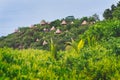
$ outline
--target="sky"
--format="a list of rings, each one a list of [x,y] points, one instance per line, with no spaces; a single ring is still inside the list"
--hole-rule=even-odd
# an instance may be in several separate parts
[[[2,36],[6,36],[11,33],[12,33],[17,29],[20,27],[24,27],[39,23],[40,23],[40,21],[44,19],[44,20],[49,21],[47,22],[53,21],[57,19],[61,19],[66,17],[69,16],[74,16],[76,18],[82,18],[84,16],[91,16],[96,13],[97,14],[99,15],[100,19],[103,19],[102,15],[105,9],[110,8],[110,7],[112,4],[116,4],[119,0],[0,0],[0,37]]]

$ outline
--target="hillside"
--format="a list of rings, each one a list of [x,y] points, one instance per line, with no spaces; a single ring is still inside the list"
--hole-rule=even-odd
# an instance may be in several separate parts
[[[119,80],[120,78],[120,51],[120,21],[115,19],[116,20],[110,20],[102,21],[90,26],[79,38],[80,38],[78,42],[71,40],[73,41],[68,42],[69,44],[69,48],[68,48],[64,51],[59,51],[55,49],[60,45],[55,46],[54,41],[50,41],[51,48],[50,46],[50,51],[44,50],[30,49],[16,50],[9,48],[0,48],[0,79],[3,80],[52,80]],[[16,34],[15,32],[14,35]]]
[[[58,45],[58,49],[64,50],[65,48],[65,42],[67,42],[71,40],[71,38],[76,40],[77,38],[78,40],[79,35],[83,33],[84,33],[84,31],[88,29],[89,26],[93,24],[96,20],[92,17],[88,18],[89,17],[84,17],[80,19],[75,19],[74,16],[69,16],[64,19],[60,20],[59,19],[51,22],[49,23],[44,20],[42,20],[39,24],[35,24],[27,27],[21,27],[16,30],[15,31],[14,33],[7,35],[9,36],[1,37],[0,40],[0,47],[9,47],[17,49],[23,49],[23,48],[25,49],[30,48],[39,49],[43,49],[48,50],[49,42],[51,38],[52,38],[57,45]]]

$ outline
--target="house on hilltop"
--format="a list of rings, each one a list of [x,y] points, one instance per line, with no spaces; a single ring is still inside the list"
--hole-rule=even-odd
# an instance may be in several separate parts
[[[47,24],[45,20],[42,20],[40,23],[41,26],[43,26]]]
[[[85,20],[80,24],[83,25],[87,25],[89,23]]]
[[[64,19],[61,23],[61,25],[67,25],[67,23]]]

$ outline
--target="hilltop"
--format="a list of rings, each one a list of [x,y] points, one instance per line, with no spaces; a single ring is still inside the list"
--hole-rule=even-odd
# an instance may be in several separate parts
[[[60,20],[60,19],[55,20],[51,22],[47,22],[44,20],[43,19],[40,23],[31,25],[32,26],[25,27],[21,27],[17,29],[13,33],[8,35],[9,36],[1,37],[0,40],[0,47],[8,47],[20,49],[34,48],[35,49],[44,49],[48,50],[50,38],[51,40],[51,37],[58,46],[58,49],[64,50],[66,46],[65,43],[71,41],[71,39],[77,40],[78,39],[79,39],[80,34],[83,34],[85,30],[87,30],[88,29],[90,25],[92,25],[97,21],[96,16],[97,16],[96,14],[90,17],[84,17],[79,19],[75,19],[74,16],[68,16],[65,18]]]

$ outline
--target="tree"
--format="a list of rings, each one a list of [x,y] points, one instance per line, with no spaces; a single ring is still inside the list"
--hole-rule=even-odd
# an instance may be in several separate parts
[[[117,4],[117,7],[120,7],[120,0]]]
[[[120,19],[120,1],[119,1],[116,6],[113,4],[111,5],[111,9],[106,9],[103,14],[103,17],[106,19],[114,19],[112,18]]]
[[[58,19],[56,20],[51,22],[50,26],[56,26],[54,27],[59,26],[60,26],[61,21]]]
[[[114,11],[116,8],[117,7],[113,4],[111,7],[111,11]]]
[[[103,17],[106,19],[112,19],[113,18],[112,13],[110,9],[106,9],[103,14]]]
[[[82,16],[81,21],[85,21],[83,20],[88,21],[88,17],[83,17]]]
[[[67,21],[71,21],[75,20],[75,17],[73,16],[68,16],[64,19]]]
[[[89,17],[88,20],[90,22],[96,21],[94,17]]]
[[[94,13],[92,17],[96,20],[94,21],[100,21],[99,16],[99,14],[98,16],[95,12],[95,15]]]
[[[114,14],[112,14],[114,18],[119,19],[120,19],[120,7],[117,7],[113,13]]]

